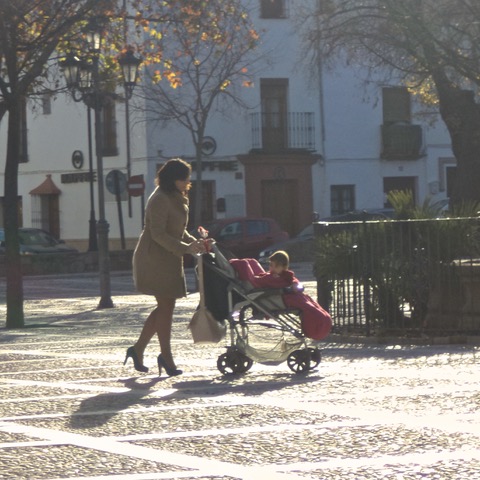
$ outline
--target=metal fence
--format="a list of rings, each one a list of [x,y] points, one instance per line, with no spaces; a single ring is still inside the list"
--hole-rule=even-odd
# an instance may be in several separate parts
[[[442,219],[431,220],[377,221],[330,223],[319,222],[315,224],[315,270],[318,281],[318,301],[331,312],[334,323],[334,331],[341,333],[355,332],[364,335],[378,335],[383,333],[441,335],[466,334],[480,334],[480,218]]]

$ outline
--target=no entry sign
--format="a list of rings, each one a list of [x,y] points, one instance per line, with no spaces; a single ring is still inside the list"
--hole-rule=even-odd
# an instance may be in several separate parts
[[[145,183],[143,175],[136,175],[130,177],[127,183],[127,188],[129,195],[134,197],[143,195],[145,190]]]

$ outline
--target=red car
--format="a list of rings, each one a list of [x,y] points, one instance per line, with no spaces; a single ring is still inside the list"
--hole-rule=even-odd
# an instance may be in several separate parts
[[[272,244],[285,241],[289,239],[289,234],[281,229],[277,222],[273,219],[269,218],[245,217],[235,217],[215,220],[206,223],[202,225],[209,233],[209,237],[214,238],[219,246],[228,249],[235,257],[242,258],[258,258],[259,252]]]

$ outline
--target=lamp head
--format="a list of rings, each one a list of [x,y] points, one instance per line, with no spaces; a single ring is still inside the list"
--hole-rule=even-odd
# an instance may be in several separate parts
[[[128,98],[132,98],[131,97],[137,81],[139,65],[141,65],[142,59],[136,57],[134,54],[132,49],[128,49],[126,52],[119,56],[118,61],[122,69],[124,83]]]
[[[79,73],[80,65],[83,62],[71,52],[67,54],[64,60],[60,61],[59,64],[65,76],[67,85],[69,89],[75,88],[78,84]]]
[[[84,31],[90,52],[96,54],[100,53],[101,48],[103,41],[105,30],[108,23],[108,18],[105,16],[99,15],[90,18],[86,26]]]

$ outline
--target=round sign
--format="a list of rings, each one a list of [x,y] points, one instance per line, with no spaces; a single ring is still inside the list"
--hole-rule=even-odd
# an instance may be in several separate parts
[[[202,153],[205,155],[209,156],[213,154],[216,150],[217,147],[216,142],[214,138],[209,136],[205,136],[202,141],[201,148]]]
[[[130,177],[127,183],[127,186],[128,192],[130,196],[140,196],[144,194],[145,188],[145,183],[143,175],[136,175]]]
[[[106,176],[105,181],[106,187],[109,192],[114,195],[121,195],[125,191],[126,187],[126,175],[122,172],[118,170],[111,170]]]
[[[79,150],[75,150],[72,155],[72,163],[75,169],[81,169],[83,165],[84,161],[83,152]]]

